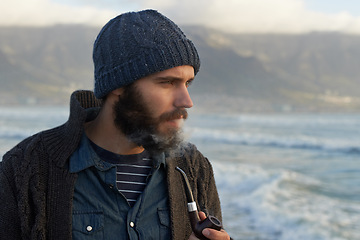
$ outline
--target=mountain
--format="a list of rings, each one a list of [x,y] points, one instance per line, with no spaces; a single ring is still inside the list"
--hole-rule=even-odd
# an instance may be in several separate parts
[[[199,110],[219,112],[270,112],[277,111],[360,112],[360,70],[358,66],[360,61],[360,36],[334,33],[312,33],[300,35],[248,34],[227,34],[219,31],[198,26],[184,26],[183,30],[198,48],[202,63],[199,73],[190,89],[195,103]],[[76,89],[93,89],[92,44],[100,29],[77,25],[59,25],[51,27],[4,27],[0,28],[0,105],[19,104],[67,104],[72,91]]]
[[[230,109],[253,112],[262,111],[360,111],[360,70],[358,66],[360,62],[360,35],[347,35],[335,33],[312,33],[300,35],[246,34],[230,35],[214,30],[193,27],[186,30],[199,46],[199,51],[203,61],[202,67],[199,79],[206,93],[217,93],[224,100],[223,104],[231,105]],[[210,97],[202,96],[209,102],[215,106]]]

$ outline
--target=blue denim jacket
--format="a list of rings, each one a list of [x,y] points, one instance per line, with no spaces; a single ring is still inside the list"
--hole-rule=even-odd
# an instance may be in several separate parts
[[[72,229],[72,235],[74,240],[103,239],[111,240],[114,239],[154,239],[158,240],[163,239],[171,239],[169,206],[168,201],[168,194],[166,181],[165,158],[163,154],[158,156],[153,156],[154,162],[152,174],[144,191],[140,196],[135,205],[131,208],[123,195],[119,193],[116,187],[116,169],[115,165],[102,161],[91,147],[90,143],[85,134],[84,135],[78,148],[72,155],[70,159],[70,172],[79,174],[75,184],[73,204]]]

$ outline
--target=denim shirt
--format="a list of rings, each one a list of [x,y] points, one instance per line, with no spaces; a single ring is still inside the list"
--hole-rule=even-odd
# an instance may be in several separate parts
[[[170,220],[169,206],[164,154],[157,156],[152,156],[153,160],[153,168],[146,187],[133,207],[131,208],[124,196],[116,189],[116,166],[100,159],[92,148],[88,139],[84,133],[78,149],[72,155],[70,159],[69,166],[70,172],[77,173],[78,175],[75,185],[73,203],[72,230],[72,236],[74,240],[105,239],[127,239],[131,240],[144,239],[171,239]]]

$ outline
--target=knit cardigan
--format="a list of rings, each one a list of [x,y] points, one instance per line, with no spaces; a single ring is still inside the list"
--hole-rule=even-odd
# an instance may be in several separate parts
[[[62,125],[36,134],[24,140],[4,155],[3,159],[0,163],[0,239],[12,240],[21,239],[46,239],[67,240],[72,239],[72,201],[74,193],[74,187],[77,175],[68,171],[68,159],[77,148],[84,130],[84,123],[89,120],[86,108],[100,107],[101,101],[95,98],[92,91],[76,91],[71,95],[70,106],[70,115],[68,121]],[[192,231],[188,220],[185,191],[181,175],[174,169],[177,165],[187,173],[199,209],[216,216],[221,220],[220,204],[211,164],[191,143],[182,149],[182,154],[166,154],[167,177],[170,211],[172,239],[181,240],[188,239]]]

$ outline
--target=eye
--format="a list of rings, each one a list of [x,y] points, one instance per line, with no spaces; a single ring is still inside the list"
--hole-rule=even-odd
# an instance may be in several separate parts
[[[186,82],[185,85],[187,88],[192,84],[192,80],[190,80]]]
[[[159,82],[162,84],[169,84],[173,85],[174,83],[174,81],[170,80],[167,80]]]

